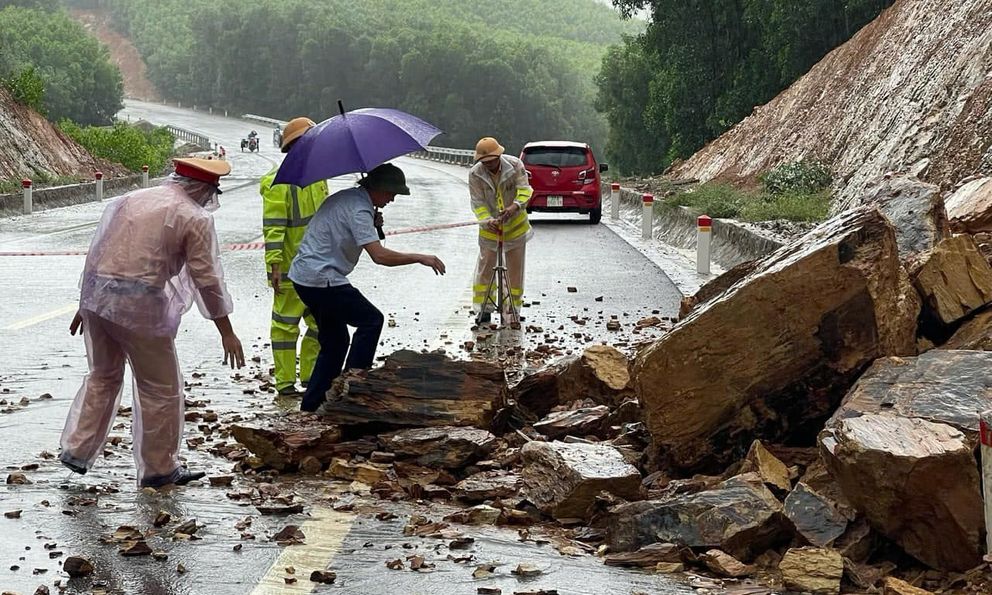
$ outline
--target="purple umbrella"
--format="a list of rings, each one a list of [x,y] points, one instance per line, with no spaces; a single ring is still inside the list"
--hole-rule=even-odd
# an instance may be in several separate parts
[[[339,100],[340,114],[322,122],[301,136],[284,159],[275,177],[274,184],[289,184],[304,187],[318,181],[349,173],[364,173],[393,158],[425,148],[442,131],[419,118],[398,110],[381,108],[365,108],[345,112]]]

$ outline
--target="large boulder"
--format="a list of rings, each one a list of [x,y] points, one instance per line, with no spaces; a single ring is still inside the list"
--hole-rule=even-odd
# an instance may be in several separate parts
[[[946,201],[946,208],[950,223],[955,232],[962,233],[973,233],[992,232],[992,177],[983,177],[971,181],[963,185],[952,194]]]
[[[503,370],[495,364],[481,361],[455,361],[438,352],[424,354],[402,349],[389,355],[382,366],[369,371],[365,378],[351,380],[343,390],[332,387],[323,406],[329,418],[341,425],[355,425],[370,424],[398,427],[470,426],[489,429],[497,419],[496,412],[505,406],[507,386]]]
[[[932,350],[916,357],[879,359],[856,383],[820,437],[821,451],[831,473],[852,505],[863,512],[874,528],[903,547],[910,554],[935,568],[961,570],[971,568],[980,556],[979,529],[982,524],[982,499],[975,456],[979,441],[980,413],[992,407],[992,353],[983,351]]]
[[[612,549],[620,551],[634,550],[659,541],[675,543],[695,548],[718,548],[742,560],[748,560],[792,536],[782,514],[782,505],[768,489],[759,475],[753,473],[732,477],[710,489],[665,500],[642,501],[620,505],[611,509],[607,523],[609,544]]]
[[[911,268],[910,273],[914,285],[922,296],[927,316],[942,325],[949,325],[992,302],[992,267],[980,252],[972,235],[959,235],[941,241],[936,247],[919,257],[919,261]]]
[[[607,492],[624,499],[635,499],[639,497],[641,481],[641,476],[637,469],[628,463],[618,450],[608,445],[554,442],[529,442],[521,449],[524,465],[522,476],[523,495],[542,511],[557,518],[585,518],[590,506],[601,492]]]
[[[719,469],[743,455],[754,438],[812,442],[823,421],[831,414],[847,389],[866,365],[880,356],[914,354],[920,300],[902,267],[893,228],[877,209],[863,207],[840,214],[797,241],[764,258],[755,271],[681,321],[672,331],[639,353],[633,365],[633,385],[643,407],[659,461],[681,470]]]
[[[913,176],[899,173],[890,173],[875,179],[866,187],[861,199],[862,204],[876,206],[886,217],[894,227],[900,254],[903,260],[909,259],[914,255],[930,250],[942,240],[950,236],[950,228],[944,202],[938,186],[924,182]]]
[[[820,436],[822,454],[828,468],[853,506],[863,513],[875,529],[921,561],[937,569],[961,571],[975,567],[981,560],[979,534],[984,522],[978,472],[971,443],[964,434],[950,425],[885,413],[868,413],[857,417],[843,417],[833,421]]]
[[[888,357],[877,360],[853,386],[828,425],[833,425],[839,420],[869,413],[882,413],[904,417],[917,418],[948,425],[964,433],[967,443],[974,449],[978,444],[980,421],[979,412],[992,408],[992,352],[960,350],[932,350],[915,357]]]

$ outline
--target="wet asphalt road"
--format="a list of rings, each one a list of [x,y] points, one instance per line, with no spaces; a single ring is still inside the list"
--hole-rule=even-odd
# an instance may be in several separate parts
[[[254,485],[253,480],[236,475],[233,489],[205,485],[147,494],[135,488],[127,414],[121,416],[111,435],[121,438],[86,477],[73,476],[46,456],[56,453],[65,414],[86,369],[83,342],[66,331],[77,297],[83,256],[0,257],[0,331],[5,356],[0,375],[0,460],[5,476],[22,468],[31,485],[0,485],[0,512],[22,511],[19,519],[0,518],[0,590],[31,594],[39,586],[67,580],[60,563],[69,555],[90,556],[98,568],[93,578],[69,580],[67,593],[211,594],[336,592],[345,593],[475,593],[477,585],[500,586],[506,594],[520,589],[557,588],[560,593],[614,594],[691,592],[672,578],[606,568],[595,556],[565,557],[550,546],[518,543],[515,531],[465,529],[478,539],[470,551],[479,562],[502,561],[495,579],[476,584],[468,567],[447,561],[442,541],[402,537],[405,504],[388,504],[400,519],[381,523],[362,513],[335,513],[327,507],[348,486],[283,477],[278,489],[296,493],[309,504],[306,513],[289,518],[267,516],[224,494]],[[388,269],[362,259],[351,279],[395,324],[384,329],[380,356],[399,348],[442,349],[464,357],[463,340],[534,347],[553,334],[562,353],[601,340],[628,351],[657,331],[631,334],[632,323],[646,315],[674,316],[680,296],[665,274],[603,226],[590,226],[578,216],[535,216],[536,237],[528,247],[525,324],[540,326],[543,331],[485,333],[482,338],[471,331],[470,288],[477,250],[474,227],[395,236],[385,242],[392,249],[438,254],[448,266],[444,278],[419,265]],[[222,367],[220,341],[212,324],[190,311],[176,339],[192,411],[218,413],[221,423],[187,422],[186,437],[195,441],[182,451],[191,466],[217,474],[230,473],[231,463],[205,451],[226,441],[222,423],[272,413],[280,404],[257,388],[271,367],[267,343],[270,302],[260,250],[225,251],[222,264],[237,308],[231,318],[252,362],[236,374]],[[259,241],[261,212],[256,180],[282,158],[272,144],[270,127],[153,104],[128,102],[125,115],[197,130],[226,147],[233,169],[215,219],[221,244]],[[385,208],[386,230],[470,220],[465,168],[401,157],[396,162],[405,170],[413,194]],[[85,250],[104,205],[92,203],[0,220],[0,251]],[[166,531],[149,539],[150,546],[168,552],[168,560],[121,557],[115,546],[97,542],[123,524],[146,530],[161,509],[180,519],[197,518],[201,540],[173,540]],[[384,561],[409,555],[404,543],[438,562],[433,574],[385,570]],[[289,522],[304,524],[308,545],[283,548],[266,539]],[[508,573],[520,562],[535,562],[546,574],[525,583]],[[334,586],[318,586],[306,580],[311,570],[327,565],[339,574]],[[259,154],[240,153],[237,142],[254,127],[263,141]],[[245,541],[235,523],[251,516],[254,539]],[[286,560],[296,560],[298,584],[284,583]],[[620,332],[607,332],[604,322],[615,314],[624,326]],[[332,191],[352,185],[354,176],[331,181]],[[126,388],[123,405],[130,405],[130,390]]]

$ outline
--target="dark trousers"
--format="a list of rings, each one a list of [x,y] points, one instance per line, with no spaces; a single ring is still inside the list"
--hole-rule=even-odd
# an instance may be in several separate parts
[[[319,288],[307,287],[294,283],[297,293],[315,318],[317,325],[320,348],[310,380],[302,400],[301,411],[315,411],[324,400],[333,380],[342,373],[343,368],[371,368],[384,321],[382,313],[356,289],[350,285]],[[353,337],[349,337],[348,325],[356,328]]]

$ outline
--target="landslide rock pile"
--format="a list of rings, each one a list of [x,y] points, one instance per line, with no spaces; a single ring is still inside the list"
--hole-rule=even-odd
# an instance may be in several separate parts
[[[454,361],[440,354],[398,352],[343,391],[330,391],[327,417],[306,414],[233,429],[233,436],[253,453],[236,459],[244,472],[295,471],[367,485],[377,499],[440,500],[462,508],[440,520],[422,519],[408,527],[412,535],[452,535],[450,525],[497,525],[557,527],[567,541],[562,552],[603,554],[605,564],[669,572],[705,572],[715,579],[692,578],[698,588],[715,589],[738,582],[747,593],[763,593],[755,584],[813,593],[868,592],[989,592],[992,576],[985,553],[979,466],[979,414],[992,404],[992,320],[992,269],[970,234],[953,235],[942,199],[933,186],[904,175],[874,179],[860,206],[836,216],[797,241],[707,287],[684,304],[685,316],[665,336],[640,350],[631,361],[610,347],[598,344],[507,385],[501,368],[485,361]],[[893,199],[913,196],[909,205]]]

